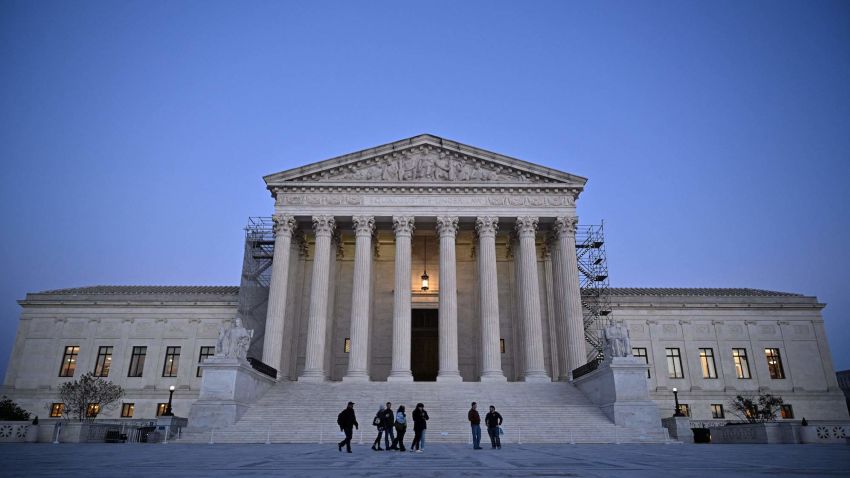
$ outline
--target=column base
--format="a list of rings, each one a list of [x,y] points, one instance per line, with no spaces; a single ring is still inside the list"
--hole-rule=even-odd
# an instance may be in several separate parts
[[[413,377],[411,372],[407,371],[408,372],[391,372],[387,378],[387,382],[413,382]]]
[[[327,379],[322,371],[304,371],[298,379],[299,382],[323,382],[327,381]]]
[[[524,382],[534,383],[551,382],[551,378],[544,372],[530,372],[520,379]]]
[[[492,372],[484,374],[480,378],[480,382],[507,382],[507,378],[500,372]]]
[[[343,377],[342,380],[344,382],[369,382],[370,378],[368,374],[364,372],[358,372],[356,373],[351,373]]]
[[[436,379],[437,382],[453,382],[455,383],[464,381],[457,371],[453,373],[447,373],[438,375]]]

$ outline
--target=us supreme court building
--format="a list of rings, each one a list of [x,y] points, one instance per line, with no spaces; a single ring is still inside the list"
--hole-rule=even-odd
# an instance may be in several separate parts
[[[125,388],[125,396],[115,409],[101,410],[98,420],[151,418],[162,413],[170,385],[175,387],[174,412],[199,429],[218,428],[223,440],[254,441],[271,436],[270,426],[303,429],[295,410],[308,402],[333,417],[351,397],[365,408],[365,424],[381,402],[431,404],[434,425],[451,441],[471,400],[496,401],[503,415],[526,420],[561,409],[540,440],[567,441],[557,427],[590,434],[619,424],[610,394],[587,381],[609,369],[627,374],[649,419],[623,425],[641,436],[655,436],[658,418],[672,415],[674,387],[687,416],[708,422],[730,420],[729,400],[740,394],[772,393],[784,399],[780,420],[847,420],[847,410],[834,370],[817,297],[751,288],[609,288],[603,228],[580,223],[575,208],[587,178],[429,135],[422,135],[265,176],[275,206],[262,217],[251,218],[246,229],[243,272],[236,286],[88,286],[30,293],[19,302],[23,312],[2,392],[36,415],[61,417],[58,386],[91,371]],[[216,347],[236,316],[253,333],[246,357],[228,356]],[[604,328],[619,324],[627,333],[627,357],[605,357]],[[280,436],[280,441],[311,441],[310,430],[302,435]]]

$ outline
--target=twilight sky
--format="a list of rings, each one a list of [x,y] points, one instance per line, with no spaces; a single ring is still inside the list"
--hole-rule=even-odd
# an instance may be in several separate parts
[[[20,310],[16,302],[29,291],[100,284],[238,285],[246,217],[271,214],[273,203],[261,179],[263,175],[419,134],[430,133],[590,178],[578,207],[582,223],[605,221],[612,286],[753,287],[815,295],[829,306],[823,311],[837,370],[850,368],[850,187],[850,1],[405,2],[175,2],[5,1],[0,3],[0,264],[0,375],[5,373]]]

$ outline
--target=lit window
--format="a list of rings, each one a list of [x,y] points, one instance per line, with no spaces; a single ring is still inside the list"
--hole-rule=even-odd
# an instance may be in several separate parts
[[[157,406],[156,412],[156,416],[163,416],[165,413],[167,409],[167,403],[158,403]]]
[[[713,353],[713,349],[709,348],[700,348],[699,351],[700,361],[702,370],[703,378],[717,378],[714,358]]]
[[[102,377],[108,377],[111,365],[113,346],[101,346],[99,348],[94,373],[95,376]]]
[[[501,338],[500,338],[500,353],[504,354],[505,352],[506,354],[505,339]]]
[[[690,417],[690,412],[689,405],[684,403],[680,403],[680,410],[683,415],[687,417]]]
[[[135,406],[134,403],[122,403],[121,417],[128,418],[132,418],[134,414],[134,410]]]
[[[100,413],[101,409],[101,407],[99,403],[90,403],[87,405],[86,412],[86,417],[91,418],[95,418]]]
[[[649,365],[647,349],[640,347],[632,347],[632,353],[634,357],[644,358],[645,364]],[[647,378],[651,378],[651,374],[649,369],[647,369]]]
[[[203,363],[206,358],[214,355],[215,351],[215,346],[202,346],[200,349],[198,364]],[[202,374],[202,369],[199,367],[197,367],[196,376],[201,378]]]
[[[50,417],[62,417],[64,410],[64,403],[52,403],[50,411]]]
[[[133,346],[132,351],[130,365],[128,373],[128,377],[142,377],[146,355],[147,346]]]
[[[666,348],[666,354],[668,370],[668,378],[684,378],[683,372],[680,352],[680,348]]]
[[[61,377],[73,377],[75,371],[77,359],[79,352],[79,346],[66,346],[65,349],[59,375]]]
[[[717,419],[721,419],[725,418],[724,410],[722,404],[711,404],[712,416],[712,418]]]
[[[765,348],[765,354],[771,379],[785,379],[779,348]]]
[[[750,379],[751,377],[749,365],[748,363],[747,352],[745,348],[733,348],[732,351],[733,360],[735,367],[737,379]]]
[[[346,337],[344,340],[344,353],[350,353],[351,347],[351,342],[350,338]]]
[[[780,406],[780,413],[782,418],[785,419],[793,419],[794,417],[793,409],[791,405],[787,404],[784,404]]]
[[[178,369],[181,347],[177,346],[169,346],[166,349],[165,363],[164,361],[162,376],[165,377],[176,377]]]

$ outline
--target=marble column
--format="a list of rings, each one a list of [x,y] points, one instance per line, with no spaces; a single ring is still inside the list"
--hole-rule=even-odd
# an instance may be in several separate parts
[[[393,339],[392,362],[391,370],[387,380],[392,381],[412,382],[413,378],[411,370],[411,239],[414,228],[414,218],[409,216],[395,216],[392,221],[395,234],[395,275],[393,321]]]
[[[559,363],[559,371],[558,380],[563,381],[569,380],[572,367],[570,367],[570,357],[567,324],[567,298],[565,293],[566,283],[565,267],[563,263],[564,255],[562,251],[564,244],[560,237],[561,224],[556,221],[553,228],[551,246],[553,294],[554,322],[557,341],[557,359]]]
[[[560,257],[558,274],[563,284],[561,301],[565,320],[559,328],[559,332],[565,337],[564,346],[568,353],[568,365],[565,372],[569,372],[587,363],[583,316],[576,250],[575,235],[578,217],[565,217],[556,218],[554,229],[557,238],[556,248]]]
[[[542,320],[540,300],[536,246],[535,242],[538,218],[529,216],[517,217],[516,228],[519,239],[519,265],[518,270],[522,287],[520,291],[520,306],[524,310],[523,331],[525,363],[525,369],[522,375],[522,380],[528,382],[550,381],[545,369],[542,330]]]
[[[370,300],[371,293],[372,237],[374,230],[374,216],[356,216],[352,218],[356,237],[354,273],[353,277],[350,334],[351,346],[349,354],[348,373],[343,377],[343,381],[369,381],[368,359]]]
[[[311,285],[305,367],[299,379],[303,381],[324,381],[326,377],[325,364],[324,360],[328,314],[328,302],[330,263],[332,236],[335,226],[334,216],[313,216],[313,222],[315,237],[315,245],[313,271]]]
[[[273,216],[274,225],[275,245],[272,266],[272,276],[270,282],[262,360],[266,364],[278,370],[277,375],[279,379],[288,379],[288,370],[282,370],[281,353],[282,353],[288,286],[288,279],[292,234],[296,227],[295,218],[288,215],[277,214]]]
[[[456,259],[455,240],[458,228],[458,216],[442,216],[437,218],[437,231],[440,239],[439,306],[438,332],[439,336],[439,369],[437,381],[462,382],[458,366],[457,308]]]
[[[476,230],[478,234],[478,258],[480,293],[480,315],[482,354],[482,368],[480,378],[481,382],[492,381],[506,381],[501,364],[499,309],[496,260],[495,235],[498,228],[498,218],[486,216],[476,218]]]

